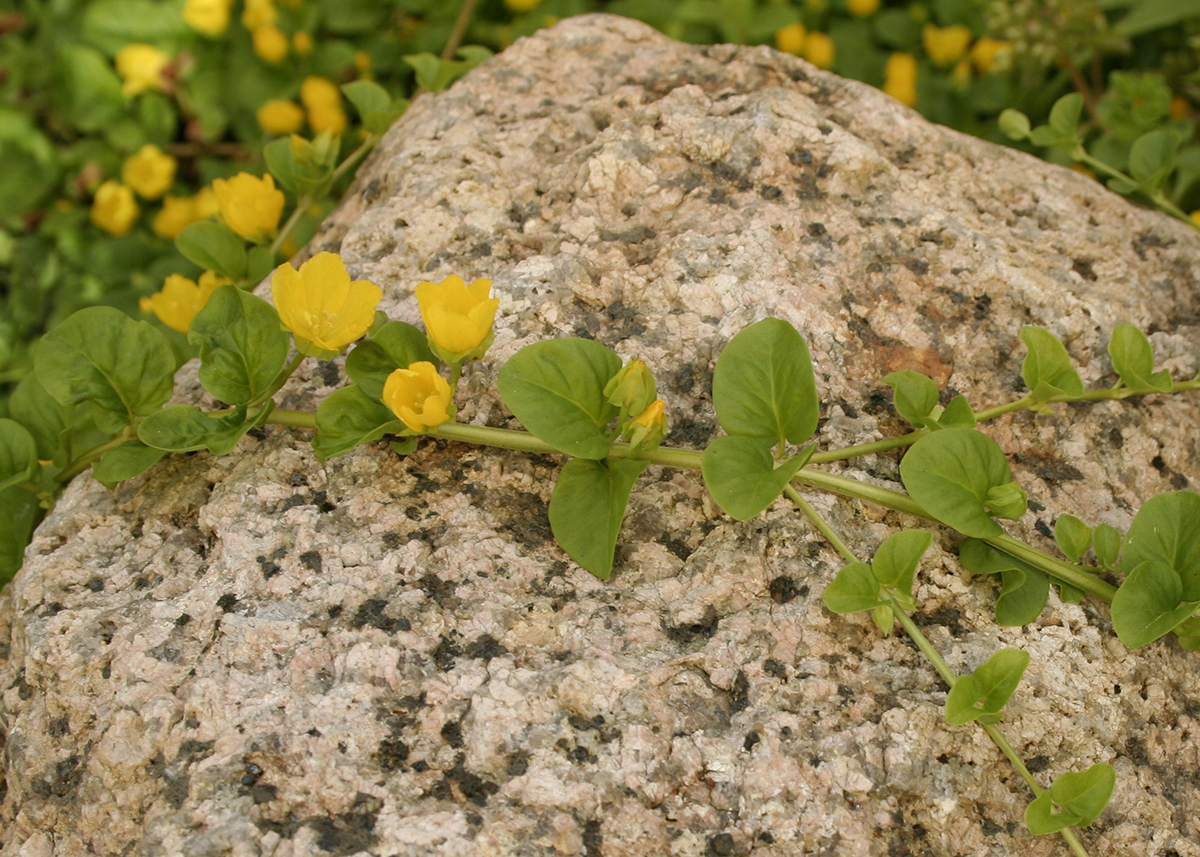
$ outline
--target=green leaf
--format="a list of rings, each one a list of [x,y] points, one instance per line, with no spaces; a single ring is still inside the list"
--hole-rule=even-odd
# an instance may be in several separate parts
[[[62,116],[81,132],[96,132],[118,119],[124,112],[125,100],[120,79],[106,57],[97,50],[77,44],[64,44],[59,49],[59,65],[65,82]]]
[[[1093,531],[1093,552],[1102,566],[1112,568],[1116,566],[1120,555],[1122,538],[1120,533],[1116,528],[1106,524],[1098,524]]]
[[[1135,140],[1131,148],[1129,158],[1129,173],[1138,183],[1138,189],[1143,193],[1152,196],[1159,192],[1174,168],[1176,155],[1183,138],[1171,128],[1158,128],[1142,135]]]
[[[99,460],[92,468],[92,477],[110,489],[120,482],[141,475],[167,454],[165,450],[152,448],[138,441],[130,441],[103,454]]]
[[[157,2],[153,0],[94,0],[83,10],[81,30],[83,38],[111,55],[115,55],[122,47],[130,43],[161,44],[184,38],[188,35],[188,29],[174,4]]]
[[[1087,551],[1091,544],[1092,538],[1092,530],[1078,518],[1069,514],[1064,514],[1059,516],[1055,523],[1054,532],[1055,541],[1066,556],[1074,562],[1078,562]]]
[[[267,393],[287,361],[290,337],[281,327],[277,311],[265,301],[228,283],[214,291],[204,308],[194,318],[188,332],[188,341],[200,349],[199,379],[207,391],[220,401],[232,405],[246,404]]]
[[[617,539],[632,487],[647,466],[647,462],[627,459],[604,462],[584,459],[573,459],[562,468],[549,505],[549,517],[553,534],[561,547],[577,564],[601,579],[608,579],[611,573]]]
[[[1115,370],[1121,378],[1122,383],[1135,393],[1162,392],[1169,392],[1173,385],[1170,373],[1167,369],[1155,373],[1152,346],[1146,334],[1132,324],[1120,324],[1114,329],[1108,349]]]
[[[1000,535],[1003,531],[991,518],[986,508],[992,488],[1009,485],[1013,480],[1006,458],[996,443],[975,429],[954,427],[945,429],[922,438],[912,446],[901,461],[901,476],[908,493],[936,519],[966,535],[983,538]]]
[[[844,566],[833,581],[828,585],[822,595],[823,602],[830,611],[839,614],[859,612],[887,605],[881,600],[880,585],[869,565],[856,562]]]
[[[391,373],[400,368],[406,368],[417,362],[430,362],[436,367],[440,363],[430,350],[426,334],[411,324],[393,320],[372,332],[369,339],[356,345],[347,357],[345,366],[347,375],[372,399],[381,402],[384,384]]]
[[[31,491],[18,487],[11,487],[0,492],[0,586],[6,584],[21,567],[25,548],[29,543],[33,528],[41,514],[36,494]]]
[[[162,406],[171,397],[175,364],[174,355],[164,334],[146,322],[135,321],[112,307],[89,307],[73,314],[44,336],[34,349],[34,364],[40,383],[55,400],[64,405],[91,400],[96,406],[96,423],[103,430],[116,435],[132,418],[146,415]]]
[[[1110,800],[1115,786],[1115,770],[1108,763],[1096,763],[1085,772],[1067,772],[1056,778],[1049,791],[1042,794],[1030,805],[1025,814],[1026,826],[1035,834],[1053,833],[1068,826],[1086,826],[1091,824],[1105,808]],[[1061,808],[1061,812],[1054,812],[1051,804]]]
[[[268,170],[283,189],[297,196],[309,195],[316,196],[322,195],[332,180],[333,168],[311,153],[311,145],[307,140],[300,143],[298,152],[296,142],[290,137],[281,137],[265,145],[263,151]],[[296,156],[309,153],[310,157]]]
[[[212,221],[198,221],[187,226],[176,236],[175,243],[177,249],[188,259],[203,268],[237,281],[243,279],[247,272],[247,255],[244,241],[226,225]]]
[[[1007,648],[995,652],[988,661],[968,676],[960,676],[947,696],[945,704],[947,724],[960,725],[977,720],[987,724],[998,722],[1001,718],[1001,711],[1017,687],[1030,661],[1030,655],[1023,650]]]
[[[1114,630],[1123,644],[1132,649],[1137,648],[1160,638],[1190,617],[1200,600],[1184,600],[1179,576],[1169,564],[1155,560],[1147,560],[1136,566],[1127,576],[1113,597],[1111,610]]]
[[[1043,402],[1055,396],[1081,397],[1084,389],[1080,376],[1071,366],[1069,355],[1061,342],[1048,331],[1040,327],[1026,326],[1020,331],[1020,337],[1029,350],[1022,364],[1022,376],[1036,401]]]
[[[252,285],[260,283],[275,267],[275,256],[268,247],[264,246],[251,247],[247,253],[247,271],[246,278],[248,283]]]
[[[893,608],[887,605],[881,605],[872,609],[871,614],[872,620],[881,633],[889,637],[894,628],[895,620],[895,614]]]
[[[901,595],[910,597],[916,570],[922,558],[932,544],[932,532],[918,529],[901,532],[891,535],[881,544],[872,560],[871,566],[874,574],[881,586],[896,590]]]
[[[882,381],[894,389],[894,406],[898,414],[911,424],[920,428],[926,426],[926,418],[930,416],[939,399],[939,389],[933,380],[922,374],[911,370],[904,370],[886,375]]]
[[[603,391],[609,379],[619,371],[622,365],[620,358],[605,346],[587,339],[560,339],[538,342],[524,348],[507,361],[499,372],[498,389],[505,404],[523,425],[537,437],[562,452],[576,457],[599,460],[608,456],[610,441],[604,428],[618,413],[617,408],[607,401]]]
[[[745,521],[755,517],[773,503],[798,471],[811,456],[816,447],[810,447],[777,467],[768,446],[759,439],[742,436],[718,437],[707,445],[702,461],[702,473],[706,485],[721,509],[738,521]]]
[[[951,399],[936,422],[938,428],[963,427],[973,428],[976,424],[976,418],[973,410],[965,396],[959,395]],[[932,424],[929,428],[935,428]]]
[[[419,54],[402,56],[403,61],[414,69],[418,86],[435,93],[443,90],[471,67],[469,62],[450,60],[442,60],[430,52]]]
[[[5,418],[0,418],[0,491],[16,484],[30,480],[39,470],[38,453],[36,441],[30,432],[18,422]]]
[[[1123,18],[1116,24],[1114,29],[1126,37],[1133,37],[1158,29],[1174,25],[1200,15],[1200,0],[1142,0]]]
[[[1182,600],[1200,602],[1200,538],[1196,537],[1200,529],[1200,495],[1185,490],[1162,494],[1152,498],[1141,507],[1125,537],[1122,568],[1128,572],[1147,561],[1163,562],[1174,570],[1180,580]]]
[[[1036,568],[997,549],[978,539],[966,539],[960,549],[960,560],[965,569],[977,574],[1000,574],[1002,583],[1001,593],[996,602],[995,613],[997,624],[1004,626],[1021,626],[1034,621],[1044,608],[1049,593],[1049,578]]]
[[[324,399],[317,408],[316,417],[317,432],[311,443],[320,461],[348,452],[358,445],[378,440],[387,434],[400,434],[408,431],[389,409],[371,398],[357,385],[336,390]]]
[[[1063,136],[1075,137],[1084,106],[1084,100],[1082,95],[1078,93],[1071,93],[1058,98],[1051,110],[1048,123],[1051,128]]]
[[[385,110],[391,105],[391,98],[387,90],[375,82],[368,80],[358,80],[341,86],[341,90],[358,111],[361,117],[372,111]]]
[[[37,457],[42,460],[57,461],[61,466],[65,461],[65,443],[76,416],[76,407],[72,405],[63,405],[54,400],[39,382],[35,373],[31,372],[22,379],[10,397],[9,407],[12,417],[25,426],[33,437],[37,448]]]
[[[1054,833],[1081,822],[1083,817],[1073,814],[1055,810],[1049,791],[1040,794],[1027,808],[1024,817],[1026,825],[1030,832],[1039,835]]]
[[[239,407],[230,413],[219,415],[209,414],[194,406],[172,406],[156,412],[145,418],[139,426],[138,437],[148,446],[169,452],[187,452],[206,448],[216,455],[228,454],[248,431],[264,422],[273,406],[269,403],[253,419],[247,420],[245,407]]]
[[[999,129],[1012,140],[1021,140],[1030,136],[1031,130],[1031,124],[1029,118],[1023,113],[1013,108],[1007,108],[1002,111],[998,120]]]
[[[728,434],[759,438],[771,444],[785,440],[799,444],[813,434],[817,425],[819,406],[810,354],[804,340],[791,324],[778,318],[766,318],[744,329],[733,338],[722,352],[715,367],[713,383],[713,401],[720,424]]]

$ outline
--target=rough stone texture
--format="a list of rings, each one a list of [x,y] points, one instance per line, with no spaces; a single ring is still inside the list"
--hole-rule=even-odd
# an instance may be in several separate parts
[[[720,516],[694,474],[653,468],[635,490],[614,578],[604,584],[570,564],[551,541],[545,513],[558,459],[433,442],[403,461],[380,443],[319,465],[300,430],[270,429],[245,440],[233,456],[183,455],[113,492],[80,478],[37,532],[22,573],[2,597],[3,855],[603,855],[1045,855],[1066,853],[1061,839],[1031,837],[1020,822],[1027,791],[980,729],[942,724],[943,685],[903,636],[881,638],[865,618],[831,616],[818,598],[840,561],[784,503],[745,525]],[[764,48],[682,46],[628,20],[587,16],[521,42],[442,95],[422,97],[381,145],[318,241],[384,288],[387,312],[415,322],[414,284],[453,273],[494,278],[503,313],[493,352],[468,376],[462,417],[478,423],[507,424],[492,384],[495,367],[522,346],[547,336],[585,335],[648,361],[661,378],[677,445],[700,448],[715,428],[709,394],[713,358],[737,329],[770,313],[806,331],[818,369],[824,445],[867,441],[902,430],[878,377],[901,368],[921,369],[983,408],[1018,394],[1021,325],[1042,324],[1064,338],[1089,384],[1111,384],[1105,336],[1120,321],[1151,329],[1160,358],[1181,377],[1197,371],[1200,240],[1183,225],[1133,207],[1081,176],[933,125],[878,92]],[[1001,630],[988,616],[996,587],[956,569],[953,537],[942,532],[918,579],[919,622],[957,670],[972,669],[1003,644],[1028,649],[1033,661],[1003,729],[1042,779],[1107,760],[1119,774],[1113,805],[1081,836],[1093,855],[1200,856],[1200,687],[1195,656],[1164,642],[1130,654],[1115,640],[1104,604],[1052,602],[1034,627]],[[990,426],[1036,505],[1012,531],[1042,546],[1058,513],[1125,526],[1144,499],[1197,480],[1197,398],[1177,395],[1011,416]],[[906,518],[818,494],[813,500],[864,557]],[[287,406],[311,406],[343,380],[336,364],[307,365],[285,393]],[[896,488],[897,458],[890,454],[853,462],[843,472]],[[203,400],[193,375],[180,382],[180,401]]]

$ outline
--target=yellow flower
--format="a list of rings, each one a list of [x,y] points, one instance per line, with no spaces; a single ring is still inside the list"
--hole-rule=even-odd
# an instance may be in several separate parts
[[[608,381],[603,391],[607,401],[620,408],[624,414],[641,412],[652,403],[656,396],[656,387],[653,375],[643,361],[635,359],[629,362]]]
[[[256,117],[259,124],[268,134],[279,135],[292,134],[300,129],[304,122],[304,111],[300,106],[289,100],[269,100],[257,111]]]
[[[847,0],[848,9],[852,15],[860,17],[865,17],[873,14],[878,8],[880,4],[880,0]]]
[[[910,107],[916,104],[917,98],[916,82],[917,76],[917,62],[914,56],[908,53],[896,52],[891,55],[887,61],[885,68],[885,82],[883,88],[884,92],[902,103]]]
[[[834,63],[836,53],[834,43],[828,35],[822,32],[811,32],[806,35],[804,54],[805,59],[822,69],[830,69]]]
[[[298,350],[305,351],[299,340],[311,343],[324,352],[336,352],[363,336],[373,324],[375,309],[382,296],[380,288],[367,280],[352,281],[340,257],[330,252],[322,252],[303,264],[298,271],[289,263],[285,263],[275,270],[272,280],[272,297],[284,325],[296,335]]]
[[[240,173],[230,180],[216,179],[213,184],[221,216],[233,231],[242,237],[252,240],[259,240],[273,233],[277,228],[285,202],[284,194],[275,188],[273,177],[269,173],[261,179],[247,173]]]
[[[196,215],[192,198],[168,196],[163,199],[163,207],[154,217],[151,227],[154,233],[160,237],[173,240],[184,228],[199,219]]]
[[[139,209],[132,189],[114,180],[110,180],[103,183],[96,191],[90,213],[91,222],[101,229],[113,236],[125,235],[131,230],[139,215]]]
[[[139,307],[143,313],[153,311],[165,325],[186,334],[193,319],[203,309],[212,293],[219,287],[232,282],[229,278],[221,277],[209,270],[200,275],[198,283],[178,274],[169,275],[164,282],[162,290],[153,296],[140,298]]]
[[[189,26],[206,35],[215,37],[223,34],[229,25],[232,0],[187,0],[182,13],[183,19]]]
[[[1200,228],[1200,210],[1197,210],[1190,213],[1191,220],[1195,223],[1198,228]]]
[[[278,12],[274,5],[273,0],[246,0],[245,7],[241,17],[243,25],[252,32],[263,26],[273,25],[278,17]]]
[[[798,56],[802,54],[804,50],[807,31],[803,24],[799,22],[794,22],[777,30],[775,34],[775,42],[778,50]]]
[[[468,287],[458,275],[451,275],[439,283],[423,282],[416,287],[415,293],[430,342],[435,346],[435,353],[447,363],[455,363],[465,359],[477,359],[491,343],[493,322],[500,300],[489,297],[491,280],[477,279]]]
[[[650,449],[656,448],[667,433],[667,428],[664,413],[664,403],[662,399],[656,399],[631,421],[623,433],[633,450]]]
[[[1192,110],[1188,101],[1184,96],[1178,95],[1174,95],[1171,100],[1168,111],[1168,118],[1173,119],[1185,119]]]
[[[504,0],[505,7],[514,12],[521,13],[528,12],[536,8],[543,0]]]
[[[963,25],[952,25],[942,29],[931,23],[926,23],[922,31],[922,40],[926,53],[934,64],[945,67],[951,66],[966,54],[971,40],[971,30]]]
[[[308,124],[316,134],[328,130],[336,136],[343,132],[347,124],[346,116],[341,104],[341,92],[332,81],[318,76],[310,76],[305,78],[301,86],[300,98],[308,112]]]
[[[411,431],[418,432],[440,425],[448,420],[452,393],[449,384],[437,371],[432,362],[422,361],[411,364],[407,369],[394,369],[385,382],[383,393],[383,402]]]
[[[994,70],[1003,71],[1011,59],[1013,45],[1011,41],[998,40],[985,36],[976,41],[970,52],[970,58],[976,69],[980,74],[986,74]]]
[[[306,55],[312,51],[314,45],[312,36],[308,33],[304,31],[299,31],[293,34],[293,49],[299,55]]]
[[[201,220],[215,217],[219,212],[219,204],[215,193],[211,187],[206,186],[202,188],[191,198],[196,220]]]
[[[127,97],[132,97],[141,93],[148,89],[162,89],[162,71],[170,61],[170,56],[150,44],[130,43],[121,48],[115,59],[116,69],[123,81],[122,92]]]
[[[264,61],[271,64],[277,64],[287,57],[289,46],[289,41],[286,35],[279,29],[271,25],[267,25],[256,28],[252,33],[253,50]]]
[[[164,153],[155,145],[147,144],[124,162],[122,169],[122,180],[140,196],[146,199],[157,199],[170,189],[174,179],[177,163],[175,158]]]

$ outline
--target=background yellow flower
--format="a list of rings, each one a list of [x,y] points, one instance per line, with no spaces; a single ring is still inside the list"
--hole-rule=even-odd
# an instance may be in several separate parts
[[[162,152],[156,145],[147,144],[124,162],[122,169],[122,180],[140,196],[146,199],[157,199],[169,190],[174,180],[177,165],[176,158]]]
[[[305,115],[304,110],[298,105],[288,100],[277,99],[268,101],[261,106],[256,113],[256,117],[259,124],[267,133],[275,135],[282,135],[294,133],[303,126]]]
[[[193,319],[206,304],[212,293],[220,286],[231,283],[230,279],[218,276],[213,271],[205,271],[197,282],[178,274],[168,275],[160,291],[149,297],[143,297],[138,304],[142,312],[153,312],[165,325],[186,334]]]
[[[122,92],[127,97],[132,97],[150,89],[162,89],[162,71],[170,61],[170,57],[162,51],[152,45],[139,43],[130,43],[121,48],[115,59],[117,73],[123,80]]]
[[[140,212],[132,189],[114,180],[110,180],[103,183],[96,191],[90,213],[91,222],[101,229],[113,236],[125,235],[131,230],[137,219]]]
[[[268,173],[261,179],[247,173],[240,173],[230,180],[216,179],[213,184],[221,216],[235,233],[250,240],[258,240],[272,234],[278,226],[285,201],[284,194],[275,188],[273,177]]]
[[[225,32],[230,22],[230,8],[233,0],[187,0],[182,13],[183,20],[190,26],[203,34],[215,37]]]

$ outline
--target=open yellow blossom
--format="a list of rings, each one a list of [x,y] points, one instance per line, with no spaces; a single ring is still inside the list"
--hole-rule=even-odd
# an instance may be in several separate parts
[[[468,287],[458,275],[451,275],[439,283],[423,282],[416,287],[415,293],[430,341],[439,357],[451,364],[467,359],[478,359],[491,343],[493,334],[492,327],[500,300],[489,297],[492,281],[478,278]]]
[[[284,194],[275,188],[273,177],[268,173],[261,179],[247,173],[240,173],[230,180],[216,179],[213,184],[221,216],[233,231],[242,237],[252,240],[259,240],[273,233],[277,228],[285,202]]]
[[[184,228],[197,220],[202,219],[195,216],[195,209],[192,198],[186,197],[175,197],[167,195],[163,200],[163,207],[154,217],[151,227],[153,232],[160,237],[173,240]]]
[[[110,180],[103,183],[96,191],[90,213],[91,222],[101,229],[113,236],[125,235],[131,230],[139,215],[139,209],[132,189],[114,180]]]
[[[157,199],[169,190],[174,180],[177,165],[176,158],[162,152],[156,145],[147,144],[124,162],[122,169],[122,180],[140,196],[146,199]]]
[[[170,57],[153,45],[138,43],[131,43],[122,47],[115,57],[116,71],[123,80],[122,90],[125,97],[132,97],[141,93],[148,89],[162,89],[162,71],[170,61]]]
[[[1004,71],[1011,57],[1013,46],[1011,41],[999,40],[984,36],[976,41],[970,52],[970,58],[977,72],[981,74],[987,74],[994,70],[999,71]]]
[[[836,56],[835,46],[831,38],[823,32],[809,32],[806,37],[805,41],[804,58],[821,69],[828,69],[833,66]]]
[[[917,101],[917,94],[916,83],[918,70],[917,61],[911,53],[896,52],[891,55],[887,61],[885,68],[885,81],[883,87],[884,92],[907,106],[914,106]]]
[[[311,52],[314,46],[313,37],[307,32],[303,31],[299,31],[293,34],[292,40],[293,48],[296,53],[301,56],[306,55]]]
[[[254,52],[264,61],[271,64],[277,64],[287,57],[289,46],[289,39],[283,32],[273,25],[266,25],[256,28],[252,33],[252,43]]]
[[[382,296],[380,288],[367,280],[352,281],[340,256],[329,252],[321,252],[303,264],[298,271],[289,263],[285,263],[275,270],[272,280],[272,297],[283,324],[295,334],[298,348],[303,354],[309,351],[301,340],[325,352],[336,352],[363,336],[373,324],[375,309]]]
[[[450,405],[452,394],[449,384],[437,371],[433,363],[423,361],[411,364],[407,369],[395,369],[384,382],[383,402],[411,431],[418,432],[440,425],[450,419]]]
[[[255,114],[259,124],[268,134],[281,135],[296,133],[303,125],[305,116],[303,109],[292,101],[279,99],[266,101]]]
[[[186,0],[182,15],[184,21],[194,29],[206,35],[215,37],[224,33],[228,27],[230,20],[230,10],[233,0]]]
[[[963,25],[953,25],[943,28],[927,22],[922,31],[922,40],[926,53],[935,65],[947,67],[956,63],[966,54],[971,41],[971,30]]]
[[[346,117],[342,104],[341,92],[331,80],[317,76],[307,76],[301,85],[300,98],[308,113],[308,124],[317,134],[327,130],[336,136],[345,130],[347,123]]]
[[[880,4],[880,0],[847,0],[848,9],[853,16],[864,17],[874,14],[878,9]]]
[[[241,18],[243,25],[252,32],[260,27],[274,25],[278,17],[278,11],[275,6],[273,0],[246,0],[245,6]]]
[[[169,275],[164,282],[162,290],[152,296],[140,298],[139,307],[142,312],[153,312],[165,325],[186,334],[193,319],[203,309],[212,294],[219,286],[233,282],[228,278],[219,276],[210,270],[202,274],[197,282],[178,274]]]
[[[802,54],[804,50],[807,32],[805,26],[799,22],[794,22],[778,29],[775,33],[775,43],[778,50],[798,56]]]

